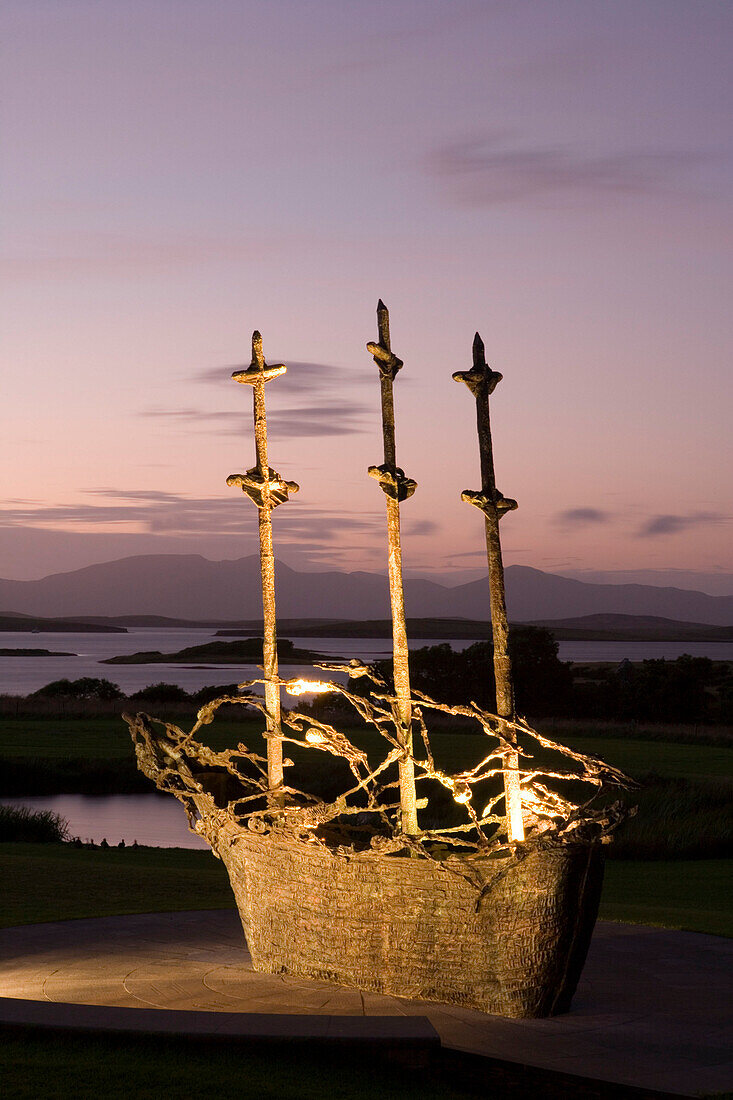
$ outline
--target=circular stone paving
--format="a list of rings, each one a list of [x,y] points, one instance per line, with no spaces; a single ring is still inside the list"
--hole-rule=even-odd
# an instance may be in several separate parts
[[[236,912],[219,911],[149,914],[14,927],[0,931],[0,1020],[83,1025],[84,1018],[69,1004],[141,1009],[140,1031],[151,1027],[151,1010],[164,1010],[167,1029],[208,1032],[217,1030],[217,1014],[256,1014],[261,1034],[272,1020],[273,1035],[288,1036],[287,1015],[300,1035],[308,1017],[314,1034],[323,1035],[326,1022],[351,1017],[372,1018],[377,1033],[389,1038],[389,1017],[396,1033],[406,1017],[427,1017],[446,1047],[590,1078],[687,1095],[733,1088],[733,1030],[730,1023],[731,942],[718,937],[599,922],[571,1012],[548,1020],[508,1020],[469,1009],[367,993],[286,975],[254,973]],[[94,1014],[97,1027],[105,1027],[103,1012]],[[169,1016],[167,1010],[185,1010],[186,1016]]]

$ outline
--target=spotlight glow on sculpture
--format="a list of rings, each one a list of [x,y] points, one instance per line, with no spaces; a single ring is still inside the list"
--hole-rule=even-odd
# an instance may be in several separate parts
[[[295,696],[299,696],[305,694],[319,694],[328,692],[332,689],[329,684],[321,681],[298,678],[294,680],[286,682],[284,686],[288,694]]]
[[[305,737],[306,741],[310,744],[323,744],[326,740],[324,734],[315,729],[310,729],[306,732]]]

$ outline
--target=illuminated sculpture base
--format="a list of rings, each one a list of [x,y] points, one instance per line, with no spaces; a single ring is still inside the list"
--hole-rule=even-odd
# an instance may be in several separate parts
[[[339,855],[321,844],[276,834],[256,834],[215,813],[198,821],[197,831],[205,835],[227,868],[255,970],[329,981],[371,992],[460,1005],[511,1018],[543,1017],[567,1011],[584,963],[598,909],[603,868],[599,845],[559,844],[524,848],[515,855],[451,857],[441,861],[367,851]]]

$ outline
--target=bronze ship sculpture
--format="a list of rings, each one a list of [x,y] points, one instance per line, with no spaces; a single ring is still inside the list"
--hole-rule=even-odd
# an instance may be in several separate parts
[[[627,778],[615,768],[545,738],[514,711],[499,519],[517,505],[496,490],[488,401],[501,376],[487,367],[482,340],[475,335],[472,369],[453,374],[476,398],[482,490],[461,495],[485,514],[497,702],[495,714],[470,703],[450,705],[411,689],[402,576],[400,506],[417,488],[396,464],[393,385],[402,363],[391,350],[388,309],[379,301],[377,342],[366,345],[379,370],[385,462],[368,470],[384,491],[387,512],[389,581],[393,629],[393,682],[386,682],[364,661],[318,666],[324,672],[349,672],[347,685],[335,680],[290,681],[279,678],[271,511],[299,488],[269,467],[264,386],[287,368],[265,364],[260,333],[253,334],[251,366],[232,377],[253,387],[256,467],[226,480],[242,489],[258,507],[264,624],[263,677],[202,707],[190,732],[142,713],[127,717],[140,769],[161,789],[183,803],[191,830],[206,840],[227,869],[255,970],[329,981],[367,991],[466,1006],[508,1017],[544,1017],[568,1010],[586,956],[599,905],[604,848],[621,816],[620,804],[608,800],[608,789],[624,787]],[[473,724],[486,736],[486,752],[471,767],[453,775],[438,766],[428,729],[435,715]],[[353,709],[356,724],[379,735],[381,758],[315,714],[281,707],[282,691],[330,691]],[[198,738],[222,706],[231,705],[261,713],[267,756],[243,744],[216,752]],[[339,758],[349,778],[337,796],[325,799],[298,785],[299,764],[284,757],[284,748],[301,759],[313,752]],[[451,812],[435,820],[436,791],[449,798]]]

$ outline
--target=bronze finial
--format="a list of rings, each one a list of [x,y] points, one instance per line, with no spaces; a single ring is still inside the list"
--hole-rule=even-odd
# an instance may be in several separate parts
[[[252,385],[256,460],[256,466],[243,474],[232,474],[227,479],[227,485],[239,485],[258,508],[263,611],[263,658],[268,774],[268,782],[276,806],[282,802],[283,771],[281,705],[277,651],[274,557],[271,512],[278,505],[287,501],[289,494],[299,491],[297,483],[285,480],[269,466],[265,395],[265,383],[286,372],[285,365],[267,365],[264,359],[261,334],[255,330],[252,337],[252,360],[249,368],[233,372],[232,377],[235,381]]]
[[[399,780],[402,831],[407,834],[418,834],[417,812],[412,745],[412,710],[409,671],[409,656],[405,618],[399,504],[414,493],[417,484],[396,465],[393,381],[403,364],[391,351],[388,310],[380,298],[377,308],[379,342],[366,344],[379,370],[384,451],[383,465],[369,467],[368,472],[380,484],[386,499],[388,538],[388,567],[393,630],[393,675],[397,704],[396,729],[398,741],[406,752],[399,762]]]
[[[473,364],[470,371],[453,373],[453,379],[467,385],[476,400],[478,434],[482,482],[481,490],[477,492],[465,490],[461,499],[479,508],[484,513],[488,564],[497,712],[499,717],[512,721],[515,715],[511,663],[508,647],[508,627],[504,573],[500,540],[499,521],[506,512],[517,508],[517,502],[502,495],[496,488],[490,420],[489,397],[503,376],[491,370],[486,363],[484,343],[477,332],[473,344]],[[524,836],[518,752],[507,753],[504,760],[504,780],[509,841],[522,841]]]

